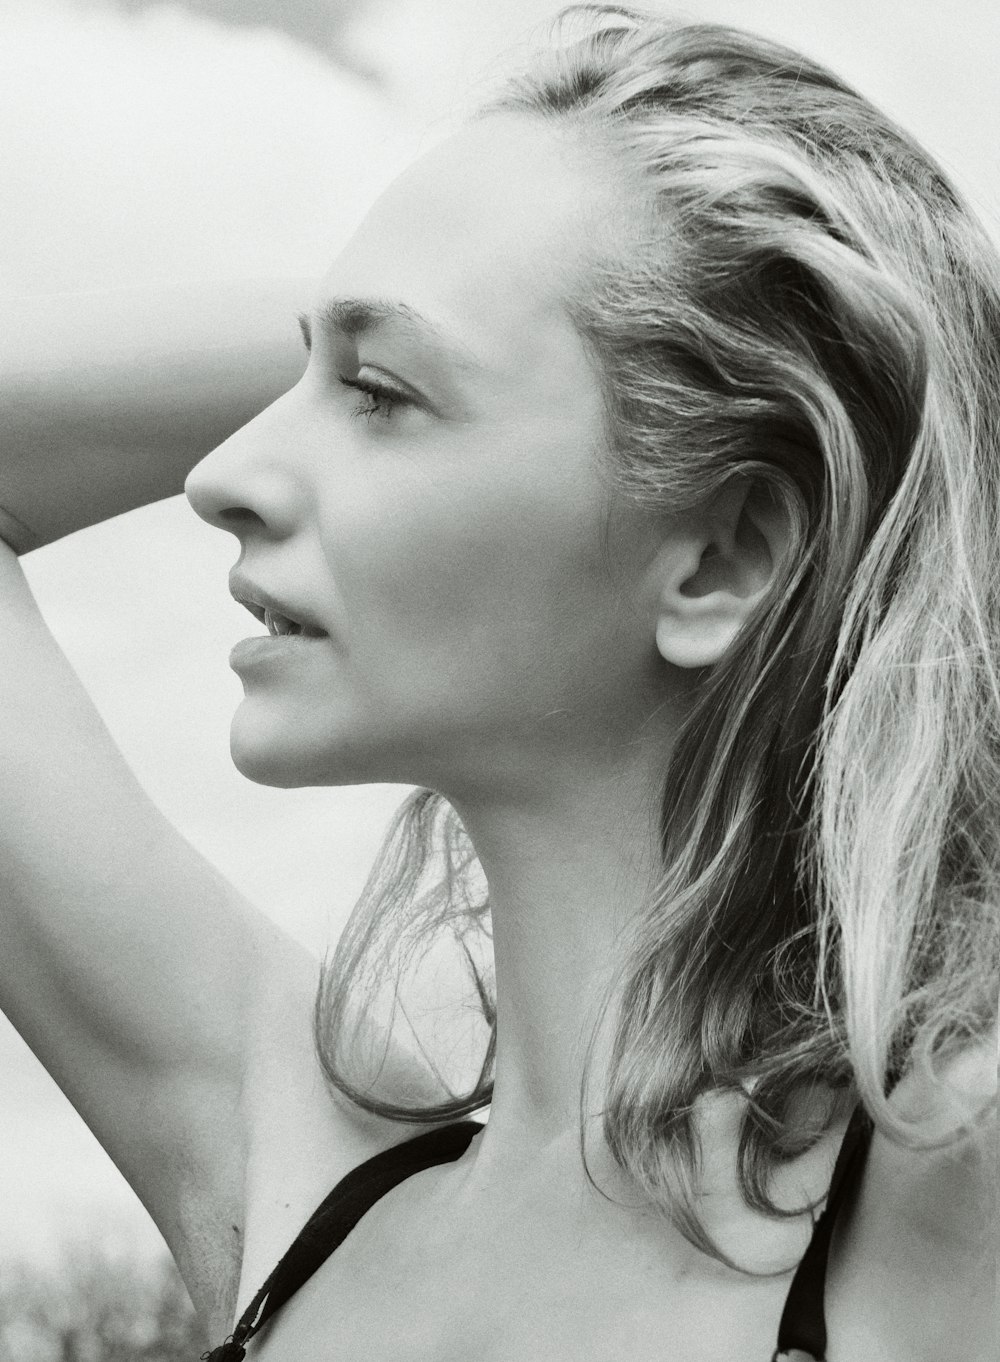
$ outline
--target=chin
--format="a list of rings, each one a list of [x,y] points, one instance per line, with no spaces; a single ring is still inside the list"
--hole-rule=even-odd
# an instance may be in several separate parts
[[[308,778],[307,774],[295,763],[289,762],[284,754],[280,756],[258,748],[248,748],[231,742],[230,753],[234,766],[245,778],[257,784],[279,788],[299,788],[320,783]]]
[[[249,713],[243,705],[234,714],[230,734],[230,755],[236,769],[247,779],[257,784],[286,789],[319,786],[341,786],[370,783],[386,779],[376,773],[372,754],[341,734],[310,735],[307,725],[292,725],[287,722],[262,723],[261,716]]]

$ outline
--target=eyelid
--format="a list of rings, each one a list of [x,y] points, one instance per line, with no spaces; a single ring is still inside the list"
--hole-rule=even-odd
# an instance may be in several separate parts
[[[384,375],[376,369],[376,375],[373,382],[392,391],[398,399],[417,402],[422,400],[418,393],[400,380]],[[310,319],[307,313],[301,312],[297,314],[297,320],[307,352],[312,353],[312,328]],[[357,368],[359,373],[370,366],[359,360]]]
[[[412,399],[406,394],[393,387],[378,380],[369,380],[359,375],[353,378],[342,375],[339,376],[339,382],[346,388],[368,394],[374,398],[401,404],[412,404]]]
[[[386,375],[376,367],[373,371],[373,376],[368,382],[369,387],[374,386],[383,390],[386,396],[399,403],[408,403],[434,412],[433,407],[421,393],[407,384],[391,375]],[[307,352],[312,356],[312,327],[309,315],[301,311],[297,316],[297,320]],[[362,389],[365,385],[364,372],[371,367],[367,363],[358,362],[356,376],[360,381],[353,385]],[[347,386],[351,386],[351,381],[341,377],[341,381]]]
[[[422,397],[407,385],[365,364],[360,364],[354,379],[359,386],[375,388],[392,396],[393,400],[418,404],[422,403]]]

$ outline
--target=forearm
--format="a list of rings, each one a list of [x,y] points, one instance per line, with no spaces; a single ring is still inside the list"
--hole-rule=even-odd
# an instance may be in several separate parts
[[[305,363],[295,323],[295,312],[311,303],[312,284],[307,281],[261,281],[19,299],[3,303],[5,322],[0,337],[0,535],[21,552],[133,508],[181,492],[187,471],[205,454],[296,382]]]

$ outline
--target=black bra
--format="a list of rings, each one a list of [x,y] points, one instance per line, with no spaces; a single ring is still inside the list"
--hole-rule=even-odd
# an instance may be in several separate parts
[[[370,1208],[396,1185],[425,1168],[457,1160],[483,1127],[475,1121],[462,1121],[423,1134],[373,1156],[343,1177],[315,1211],[241,1317],[230,1337],[220,1346],[202,1355],[202,1362],[240,1362],[246,1355],[245,1345],[331,1255]],[[824,1362],[827,1341],[824,1308],[826,1268],[831,1238],[838,1211],[860,1179],[871,1137],[870,1122],[859,1107],[852,1115],[837,1158],[824,1211],[815,1222],[812,1237],[790,1285],[771,1362]]]

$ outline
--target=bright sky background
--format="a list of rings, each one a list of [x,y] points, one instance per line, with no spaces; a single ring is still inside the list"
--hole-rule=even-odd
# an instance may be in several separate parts
[[[382,184],[419,148],[442,135],[466,101],[558,6],[533,0],[295,0],[192,0],[174,5],[121,0],[0,0],[0,180],[6,191],[0,222],[0,302],[10,295],[128,287],[148,282],[260,275],[320,275]],[[30,555],[24,562],[47,616],[142,781],[180,828],[257,902],[317,951],[334,938],[364,877],[399,789],[275,791],[251,786],[228,765],[228,721],[241,689],[225,662],[230,645],[247,631],[224,586],[234,550],[177,500],[145,509]],[[791,42],[830,63],[891,111],[939,156],[1000,233],[1000,89],[995,64],[1000,45],[1000,5],[990,0],[694,0],[673,12],[742,24]],[[147,1249],[157,1243],[144,1214],[85,1129],[8,1027],[0,1027],[0,1259],[26,1255],[46,1260],[63,1238],[101,1233]]]

